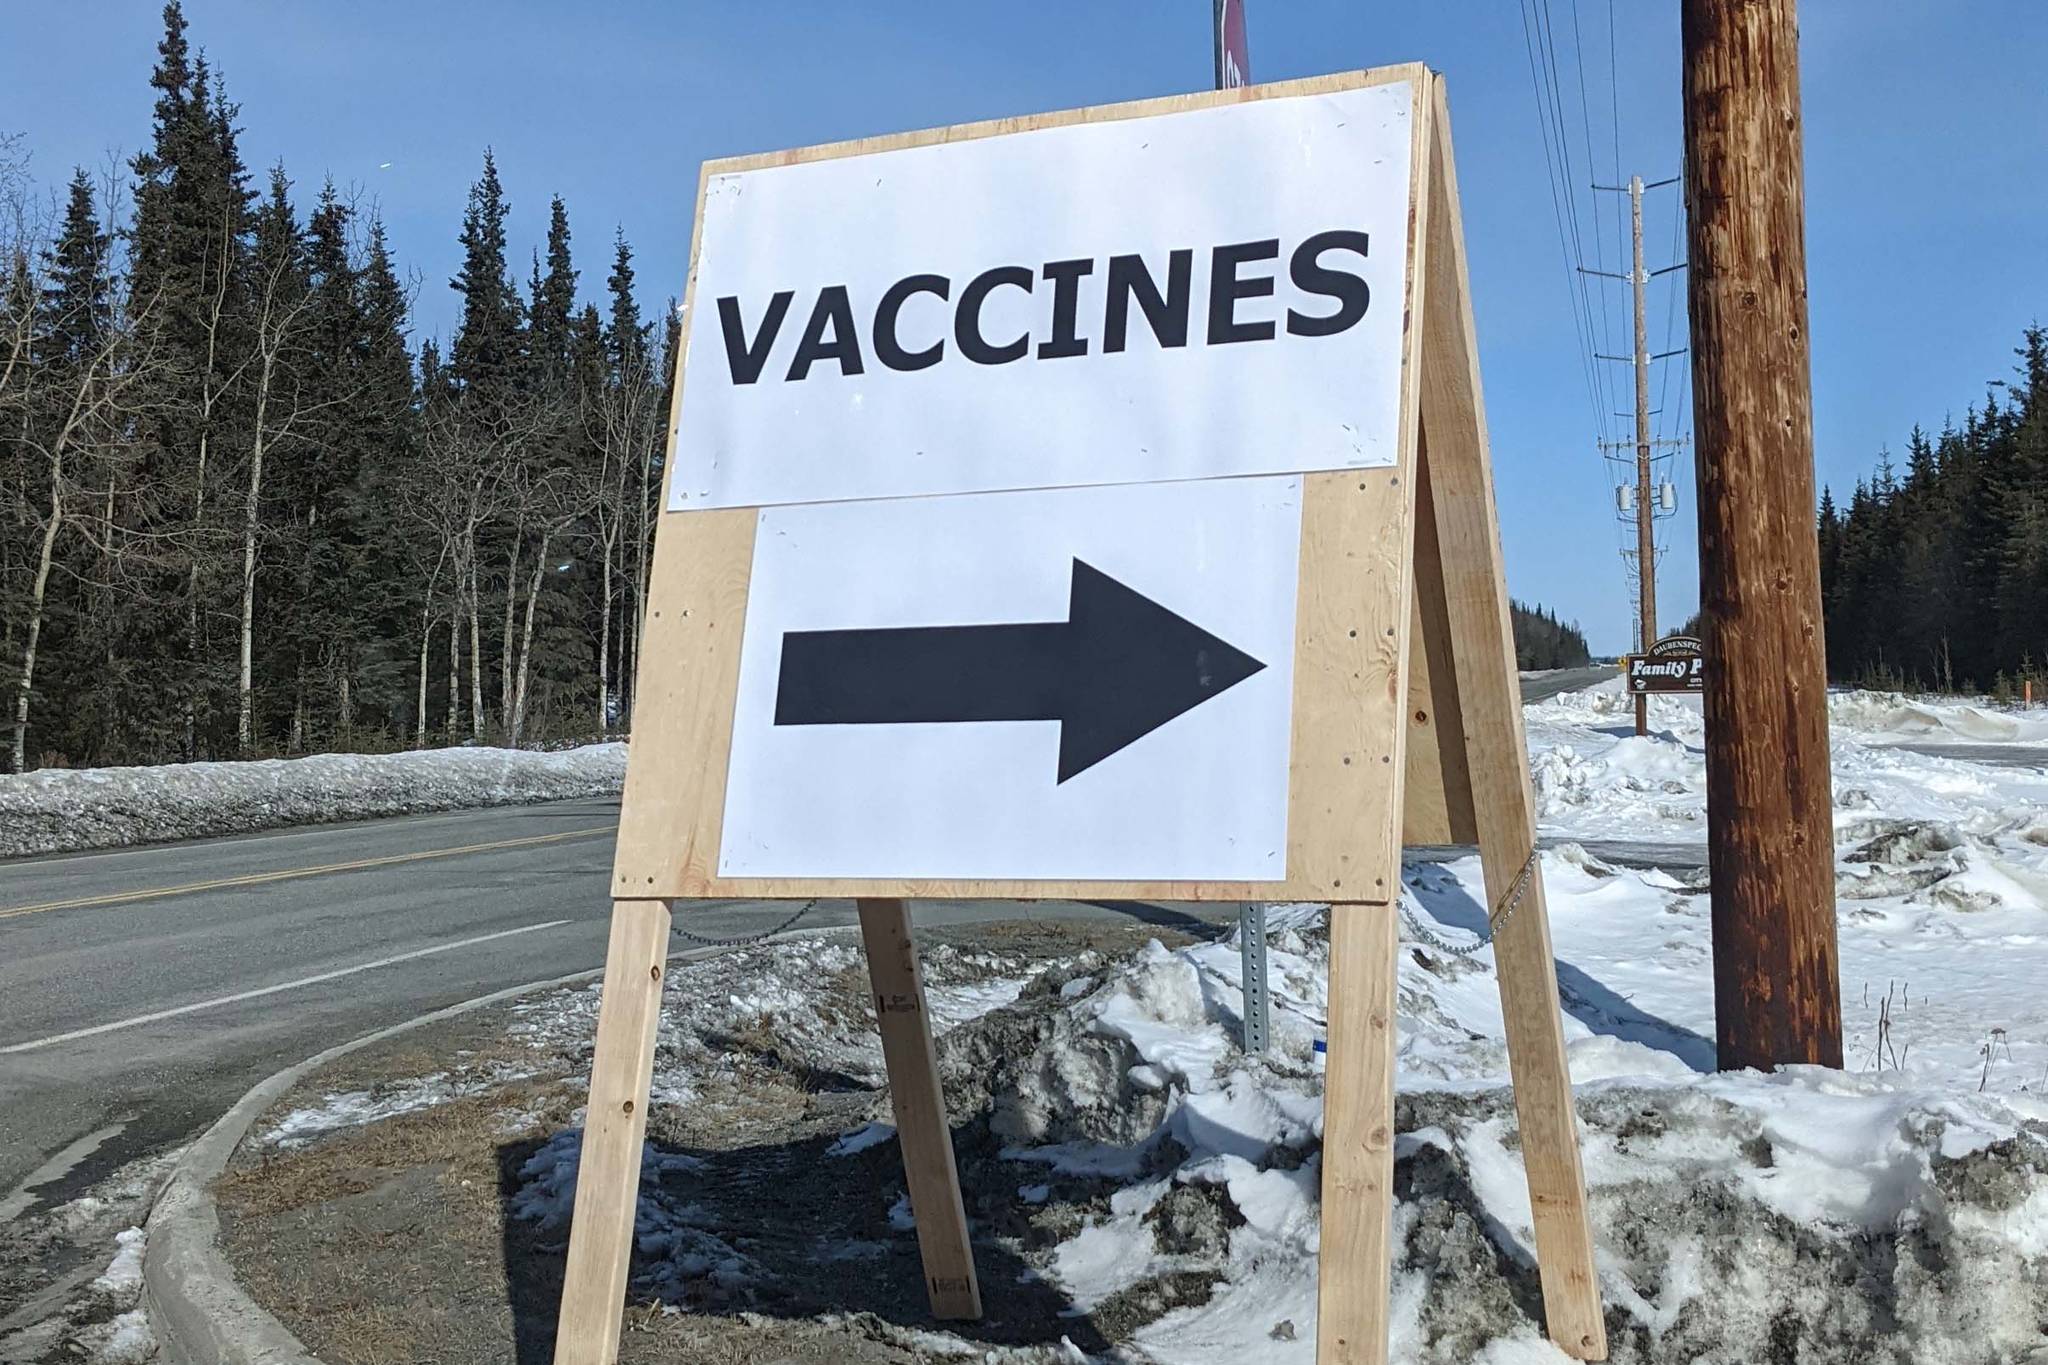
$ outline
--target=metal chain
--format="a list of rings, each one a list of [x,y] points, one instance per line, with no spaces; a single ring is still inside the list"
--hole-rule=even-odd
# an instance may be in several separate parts
[[[758,933],[721,937],[700,935],[684,928],[679,924],[672,924],[672,933],[697,944],[709,947],[732,947],[749,945],[780,934],[791,928],[818,905],[818,900],[814,899],[805,903],[779,924]]]
[[[1465,947],[1454,946],[1424,926],[1405,903],[1397,903],[1401,919],[1413,937],[1443,953],[1462,958],[1469,958],[1490,945],[1521,905],[1537,863],[1539,851],[1533,846],[1526,860],[1501,902],[1488,917],[1487,932],[1476,942]]]

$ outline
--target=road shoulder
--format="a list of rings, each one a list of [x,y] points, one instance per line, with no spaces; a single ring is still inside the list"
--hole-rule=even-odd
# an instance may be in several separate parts
[[[306,1077],[358,1051],[414,1031],[541,990],[588,982],[599,974],[589,970],[500,991],[433,1012],[337,1046],[276,1073],[249,1091],[183,1154],[161,1192],[150,1215],[143,1273],[150,1323],[166,1359],[174,1365],[236,1365],[260,1361],[267,1365],[318,1365],[290,1332],[244,1292],[219,1245],[219,1221],[213,1186],[256,1121]]]
[[[236,1263],[244,1290],[326,1360],[435,1358],[446,1362],[545,1361],[550,1351],[596,989],[546,991],[409,1034],[302,1072],[299,1085],[245,1130],[246,1140],[214,1185],[222,1255]],[[735,1239],[737,1264],[779,1267],[777,1275],[711,1273],[629,1312],[625,1360],[767,1359],[901,1365],[933,1359],[912,1337],[926,1327],[915,1248],[891,1203],[902,1179],[889,1131],[827,1160],[842,1133],[863,1133],[888,1111],[857,938],[844,930],[800,936],[671,973],[650,1123],[653,1180],[688,1179],[703,1201],[697,1222],[642,1233],[724,1255],[713,1242]],[[1187,934],[1141,922],[1113,920],[934,926],[923,935],[934,1022],[944,1030],[1007,1004],[1040,972],[1139,951],[1150,938],[1187,942]],[[979,1329],[984,1346],[1035,1349],[1046,1331],[1077,1331],[1044,1288],[1017,1293]],[[1007,1171],[988,1194],[1037,1177]],[[968,1162],[996,1157],[962,1135]]]

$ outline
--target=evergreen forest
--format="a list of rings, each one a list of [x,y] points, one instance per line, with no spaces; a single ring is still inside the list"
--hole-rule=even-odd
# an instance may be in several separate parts
[[[1980,404],[1932,435],[1917,427],[1908,436],[1903,472],[1883,453],[1871,477],[1858,481],[1844,505],[1824,488],[1817,516],[1828,664],[1832,680],[1880,687],[1982,692],[2009,699],[2025,680],[2041,684],[2048,661],[2048,331],[2037,325],[2024,330],[2012,378],[1993,383]]]
[[[461,217],[460,319],[447,345],[408,342],[413,292],[374,209],[333,184],[296,184],[282,165],[252,172],[238,152],[240,111],[173,1],[165,6],[146,149],[101,181],[81,168],[64,186],[35,184],[22,140],[0,137],[0,716],[9,767],[133,764],[466,742],[546,743],[615,733],[629,721],[677,327],[670,302],[643,309],[624,232],[606,244],[601,304],[583,302],[566,204],[549,203],[545,245],[522,282],[507,255],[508,196],[487,150]]]
[[[1554,613],[1541,607],[1514,601],[1511,605],[1511,619],[1518,669],[1525,671],[1580,667],[1590,664],[1590,654],[1586,640],[1576,623],[1561,622]]]

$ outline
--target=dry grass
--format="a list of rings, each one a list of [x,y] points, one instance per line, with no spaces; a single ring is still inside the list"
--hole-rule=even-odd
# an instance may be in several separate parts
[[[302,1150],[265,1149],[251,1156],[247,1149],[215,1184],[215,1195],[228,1212],[254,1218],[307,1208],[372,1189],[391,1173],[432,1166],[459,1182],[464,1179],[491,1192],[496,1185],[495,1149],[502,1144],[562,1127],[581,1099],[575,1092],[555,1082],[516,1082],[495,1092],[457,1100],[372,1123]],[[515,1114],[523,1118],[516,1126],[509,1121]]]
[[[686,1361],[694,1365],[922,1365],[928,1358],[861,1335],[841,1325],[827,1327],[807,1322],[707,1318],[629,1310],[621,1347],[621,1365],[672,1365]]]
[[[247,1147],[219,1183],[224,1248],[250,1291],[330,1365],[484,1365],[545,1359],[560,1282],[563,1231],[509,1219],[504,1201],[520,1164],[540,1140],[567,1127],[583,1101],[586,1054],[558,1039],[537,1048],[531,1036],[509,1034],[510,1010],[486,1010],[352,1055],[307,1080],[271,1112],[273,1118],[338,1091],[366,1090],[443,1070],[464,1079],[538,1067],[542,1074],[475,1095],[328,1134],[292,1151]],[[803,1052],[765,1018],[703,1045],[713,1059],[692,1069],[690,1102],[652,1107],[649,1136],[660,1144],[746,1165],[748,1147],[784,1148],[856,1126],[870,1111],[886,1114],[886,1094],[808,1067]],[[831,1318],[755,1312],[667,1313],[640,1307],[626,1310],[621,1365],[927,1365],[942,1358],[895,1342],[893,1307]],[[1023,922],[935,930],[930,940],[1045,959],[1093,948],[1128,951],[1148,938],[1187,941],[1174,927],[1126,923]],[[857,1031],[874,1027],[865,972],[858,964],[819,979],[812,1003],[825,1018]],[[848,1309],[917,1289],[916,1258],[907,1255],[899,1287],[884,1269],[835,1269],[892,1286],[826,1297]],[[810,1195],[777,1186],[761,1188],[758,1216],[773,1221]],[[738,1187],[742,1221],[755,1190]],[[815,1196],[832,1203],[844,1190]]]

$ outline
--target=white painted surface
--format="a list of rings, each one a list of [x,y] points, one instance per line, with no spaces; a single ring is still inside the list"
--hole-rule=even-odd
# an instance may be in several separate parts
[[[1402,84],[1052,129],[716,176],[709,180],[669,508],[725,507],[1275,473],[1395,463],[1410,164],[1411,88]],[[1079,285],[1077,334],[1091,343],[1087,355],[980,365],[961,355],[953,326],[963,284],[993,266],[1025,265],[1037,276],[1031,293],[1005,286],[988,295],[983,331],[991,342],[1051,336],[1054,287],[1041,274],[1045,263],[1086,258],[1096,264]],[[1102,353],[1108,257],[1138,253],[1162,281],[1173,249],[1194,251],[1188,345],[1163,349],[1133,306],[1126,350]],[[1324,264],[1356,271],[1371,287],[1363,319],[1331,337],[1290,334],[1288,309],[1321,316],[1336,306],[1291,281],[1290,254],[1305,237],[1336,229],[1367,232],[1368,253],[1330,252]],[[1277,238],[1279,259],[1241,266],[1242,277],[1274,276],[1275,293],[1237,304],[1239,320],[1278,322],[1274,339],[1208,345],[1205,329],[1213,247]],[[865,373],[820,360],[801,381],[787,378],[820,288],[846,285]],[[872,339],[875,307],[894,282],[928,272],[951,280],[950,302],[919,294],[903,307],[899,332],[907,350],[945,340],[943,360],[909,373],[879,364]],[[732,296],[750,339],[781,289],[794,294],[757,382],[734,383],[717,301]]]
[[[720,875],[919,878],[1264,880],[1284,878],[1302,480],[1278,477],[763,509],[756,540],[720,848]],[[774,726],[782,634],[791,631],[1066,621],[1074,559],[1081,559],[1264,663],[1264,670],[1212,697],[1064,783],[1055,782],[1060,726],[1054,722]]]
[[[16,1054],[131,1028],[295,990],[401,963],[568,924],[570,920],[556,920],[464,939],[370,961],[261,988],[223,996],[0,1048],[0,1055]]]

